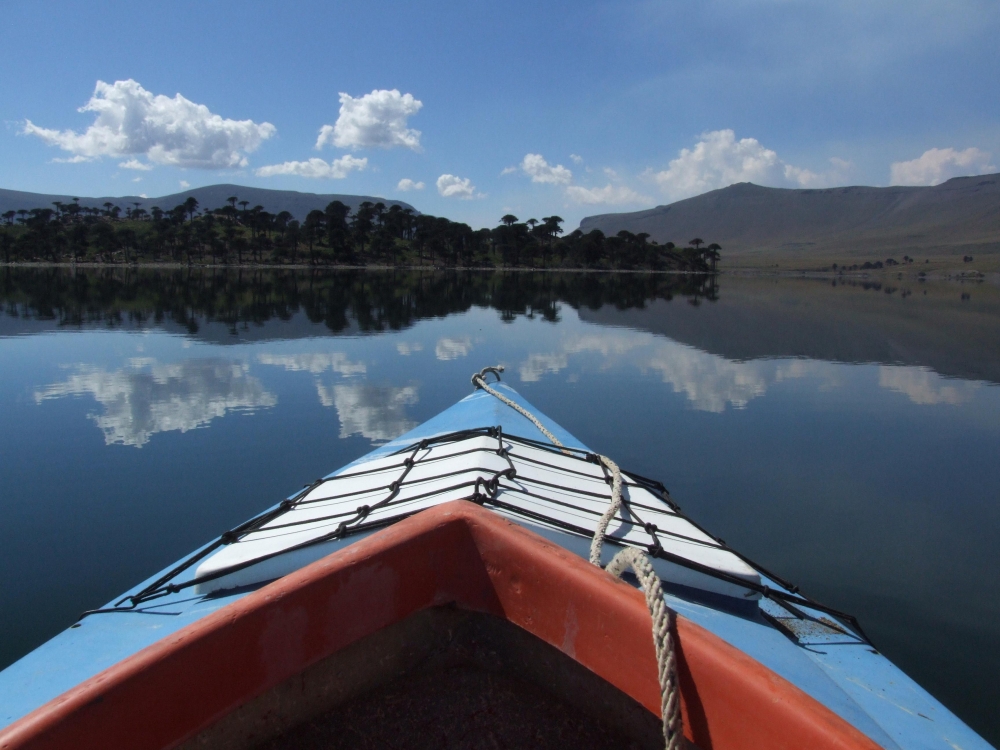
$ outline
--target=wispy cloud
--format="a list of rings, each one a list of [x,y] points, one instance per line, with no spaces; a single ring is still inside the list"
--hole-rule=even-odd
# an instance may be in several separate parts
[[[144,163],[134,158],[133,158],[123,162],[120,162],[118,166],[125,169],[144,171],[149,171],[154,168],[152,165]]]
[[[571,202],[589,205],[607,204],[612,205],[634,205],[652,202],[652,199],[621,183],[619,176],[609,168],[605,168],[605,173],[615,184],[609,183],[603,187],[589,187],[573,184],[573,172],[568,168],[560,164],[550,164],[541,153],[527,153],[518,167],[510,167],[503,170],[502,174],[519,172],[529,177],[533,183],[548,184],[562,187],[566,198]],[[573,160],[583,162],[579,156]]]
[[[603,187],[597,188],[587,188],[576,185],[566,186],[566,196],[577,203],[592,205],[600,204],[621,205],[652,203],[652,199],[624,185],[613,185],[609,183]]]
[[[357,158],[348,154],[338,159],[328,162],[320,158],[312,158],[307,161],[290,161],[279,164],[264,166],[254,171],[257,176],[266,177],[285,175],[292,175],[309,178],[322,179],[344,179],[353,171],[362,171],[366,169],[368,164],[367,158]]]

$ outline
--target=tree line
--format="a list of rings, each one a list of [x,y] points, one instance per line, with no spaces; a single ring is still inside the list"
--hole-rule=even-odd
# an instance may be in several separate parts
[[[139,201],[123,208],[107,201],[102,209],[80,206],[78,198],[69,203],[55,202],[52,207],[6,211],[0,230],[0,253],[5,262],[87,262],[132,264],[142,262],[167,262],[191,264],[349,265],[570,268],[714,272],[721,247],[694,237],[685,247],[653,241],[648,234],[621,231],[611,237],[596,229],[585,234],[578,229],[566,235],[559,215],[521,221],[511,213],[502,217],[496,228],[473,230],[469,225],[380,202],[363,201],[354,211],[341,201],[333,201],[323,210],[311,210],[301,223],[287,211],[272,213],[232,195],[221,208],[203,210],[193,195],[169,211],[154,205],[147,210]]]
[[[422,320],[463,312],[475,306],[496,309],[506,322],[523,315],[558,321],[561,306],[596,309],[609,304],[621,309],[642,307],[654,300],[684,299],[694,305],[718,299],[717,276],[697,274],[671,275],[653,273],[601,274],[447,270],[406,270],[238,268],[49,267],[31,268],[8,266],[0,269],[0,315],[12,319],[50,322],[57,327],[143,328],[174,327],[196,334],[206,324],[221,323],[236,337],[241,330],[273,321],[287,321],[299,313],[334,333],[398,330]]]

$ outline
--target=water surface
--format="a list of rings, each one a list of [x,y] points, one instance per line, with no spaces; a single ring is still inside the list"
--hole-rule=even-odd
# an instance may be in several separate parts
[[[143,272],[0,269],[0,545],[0,666],[6,665],[70,624],[81,610],[94,607],[303,485],[431,417],[469,392],[471,372],[499,362],[508,367],[505,380],[587,444],[633,470],[663,480],[687,513],[742,551],[827,604],[856,614],[880,649],[996,745],[999,741],[1000,603],[1000,290],[993,286],[872,281],[683,277],[603,274],[309,273],[186,271]]]

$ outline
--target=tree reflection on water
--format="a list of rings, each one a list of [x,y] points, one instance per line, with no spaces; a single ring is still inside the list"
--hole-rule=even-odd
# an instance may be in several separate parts
[[[560,303],[593,309],[608,305],[621,309],[641,308],[653,300],[683,297],[694,304],[718,298],[716,276],[700,274],[425,271],[313,271],[197,269],[131,269],[5,268],[0,275],[0,303],[9,318],[51,322],[58,327],[89,326],[126,327],[179,326],[194,334],[206,323],[225,323],[234,335],[242,327],[277,320],[288,320],[300,313],[334,333],[361,333],[403,329],[421,320],[465,311],[475,306],[497,309],[505,321],[522,315],[556,321]]]

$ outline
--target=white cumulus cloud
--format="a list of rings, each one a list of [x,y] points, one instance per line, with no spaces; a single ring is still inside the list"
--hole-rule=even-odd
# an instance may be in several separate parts
[[[969,148],[959,152],[953,148],[933,148],[924,152],[920,157],[913,160],[893,163],[890,168],[890,180],[893,185],[930,186],[939,184],[953,177],[985,174],[997,171],[997,167],[991,163],[991,154],[976,148]]]
[[[472,199],[478,195],[474,186],[469,178],[462,178],[449,174],[442,174],[436,181],[437,190],[442,197],[455,197],[461,199]]]
[[[130,79],[109,84],[98,80],[92,98],[78,111],[96,113],[95,121],[82,133],[43,128],[26,119],[22,133],[36,137],[73,155],[71,162],[106,157],[133,157],[144,155],[148,161],[156,164],[209,169],[240,167],[247,164],[246,154],[252,152],[277,131],[271,123],[226,119],[210,111],[206,106],[192,102],[178,93],[173,98],[148,92],[136,81]]]
[[[532,182],[556,184],[569,184],[572,180],[572,171],[561,165],[550,165],[541,154],[528,153],[521,162],[520,169],[531,178]]]
[[[691,149],[682,149],[677,158],[670,162],[667,169],[650,175],[668,197],[675,200],[696,195],[741,182],[748,182],[777,187],[823,187],[842,180],[850,164],[842,159],[831,159],[831,171],[821,174],[786,163],[772,150],[765,147],[755,138],[736,139],[734,131],[730,129],[702,133],[698,143]]]
[[[421,109],[424,104],[408,93],[404,95],[394,90],[376,90],[357,98],[341,92],[339,96],[341,104],[337,121],[334,125],[325,125],[321,128],[316,144],[317,150],[328,144],[341,148],[353,148],[374,147],[389,148],[401,146],[416,150],[420,149],[421,132],[407,127],[407,119]]]
[[[586,204],[606,204],[615,205],[652,203],[652,199],[622,185],[609,184],[602,188],[588,188],[576,185],[569,185],[566,189],[566,196],[576,202]]]
[[[423,190],[425,187],[425,183],[421,181],[415,181],[408,178],[404,178],[399,181],[396,188],[402,191]]]
[[[368,162],[367,158],[357,158],[350,155],[346,155],[338,159],[328,162],[320,158],[312,158],[307,161],[290,161],[279,164],[264,166],[254,171],[257,176],[266,177],[281,175],[294,175],[309,178],[344,179],[353,171],[362,171],[366,169]]]
[[[584,161],[582,156],[575,154],[570,154],[570,159],[576,164],[580,164]]]

